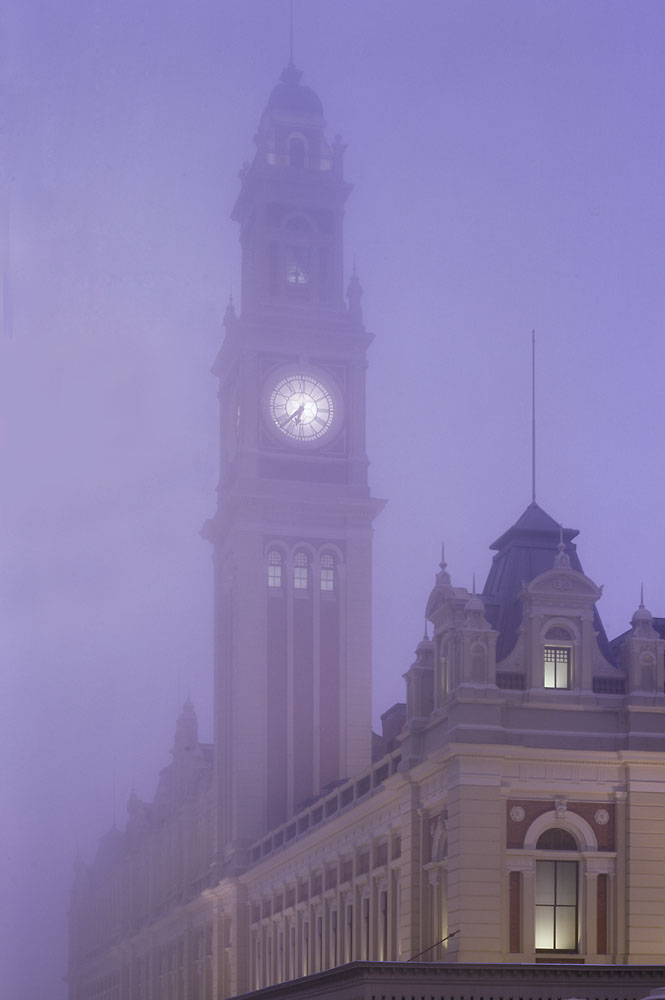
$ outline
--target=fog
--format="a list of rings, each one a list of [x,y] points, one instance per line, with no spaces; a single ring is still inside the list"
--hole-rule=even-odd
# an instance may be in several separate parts
[[[209,370],[222,339],[221,320],[230,291],[239,294],[239,237],[229,215],[265,100],[289,57],[287,0],[7,0],[0,15],[0,201],[2,289],[0,368],[2,771],[2,978],[7,997],[65,997],[66,915],[74,859],[92,860],[98,835],[123,822],[130,789],[149,800],[171,747],[176,716],[187,694],[196,705],[202,738],[212,737],[212,553],[198,532],[216,504],[218,418],[215,380]],[[663,93],[665,6],[658,0],[502,0],[295,0],[294,59],[323,102],[330,138],[339,131],[348,147],[344,172],[355,186],[345,216],[347,275],[355,258],[364,294],[365,323],[377,335],[369,355],[368,438],[372,490],[390,501],[376,523],[374,573],[374,718],[404,695],[402,678],[423,631],[425,604],[445,539],[448,567],[456,586],[485,580],[491,544],[531,501],[530,330],[537,338],[538,501],[553,517],[581,531],[577,546],[586,573],[606,589],[598,608],[611,637],[626,628],[643,588],[651,612],[665,616],[665,519],[662,514],[665,156]]]

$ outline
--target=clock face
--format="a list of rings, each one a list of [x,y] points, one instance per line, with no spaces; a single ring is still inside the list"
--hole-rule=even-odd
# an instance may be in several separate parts
[[[320,378],[308,373],[299,372],[281,377],[270,391],[268,408],[271,424],[277,431],[294,441],[306,443],[320,440],[330,432],[336,416],[336,406],[333,392]]]

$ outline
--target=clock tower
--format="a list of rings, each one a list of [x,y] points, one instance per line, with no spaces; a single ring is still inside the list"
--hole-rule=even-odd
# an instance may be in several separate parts
[[[229,872],[247,863],[248,844],[287,819],[332,783],[362,770],[371,760],[371,523],[383,504],[369,496],[365,439],[366,352],[372,338],[363,325],[358,278],[354,273],[344,297],[343,252],[343,210],[351,188],[343,176],[343,143],[325,139],[322,103],[291,62],[272,91],[259,124],[254,161],[241,171],[241,190],[231,217],[239,223],[242,259],[240,312],[227,308],[224,341],[212,371],[218,376],[221,414],[221,469],[218,510],[205,529],[214,547],[216,793],[220,860]]]

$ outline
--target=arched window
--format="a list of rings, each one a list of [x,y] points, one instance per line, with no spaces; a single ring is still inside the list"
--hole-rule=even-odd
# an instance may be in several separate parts
[[[535,942],[536,951],[574,952],[578,950],[579,931],[578,898],[578,862],[556,859],[537,859],[536,866],[535,901],[536,905]],[[577,851],[578,846],[572,834],[564,829],[555,827],[544,831],[537,840],[536,850],[559,851]]]
[[[569,689],[571,685],[571,656],[572,650],[571,645],[562,645],[572,643],[572,638],[568,630],[560,626],[553,626],[547,632],[545,636],[546,643],[544,647],[544,687],[555,689]]]
[[[320,567],[320,588],[322,592],[333,592],[335,588],[334,571],[334,560],[332,554],[326,553],[321,556]]]
[[[549,829],[542,833],[538,839],[536,846],[536,850],[578,850],[578,846],[572,834],[568,831],[562,828],[555,827]]]
[[[269,552],[268,559],[268,588],[280,588],[282,585],[282,558],[281,554],[278,550],[274,549]]]
[[[297,136],[293,136],[289,142],[289,162],[291,167],[299,168],[303,168],[305,164],[305,145],[303,139]]]
[[[309,585],[309,572],[307,555],[302,551],[296,553],[294,559],[294,590],[306,590]]]

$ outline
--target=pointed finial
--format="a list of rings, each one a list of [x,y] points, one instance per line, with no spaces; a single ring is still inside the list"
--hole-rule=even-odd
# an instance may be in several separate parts
[[[439,564],[440,569],[444,572],[447,567],[447,564],[445,560],[445,544],[442,540],[441,547],[441,560]]]
[[[640,606],[639,604],[640,609],[644,608],[644,586],[642,582],[641,586],[640,597]]]
[[[564,541],[563,528],[563,524],[560,522],[559,529],[559,537],[560,539],[557,548],[557,554],[554,559],[554,566],[558,568],[570,568],[570,558],[566,550],[566,546]]]
[[[476,581],[475,570],[472,575],[472,593],[474,597],[476,594]]]
[[[231,322],[236,318],[236,314],[235,307],[233,299],[232,290],[229,294],[229,299],[225,310],[224,317],[224,324]]]
[[[348,283],[347,292],[348,312],[350,317],[356,325],[362,326],[363,321],[363,317],[361,301],[363,292],[356,270],[355,257],[354,259],[353,271]]]

